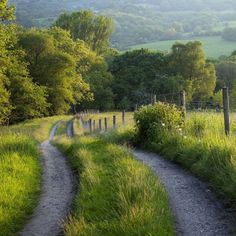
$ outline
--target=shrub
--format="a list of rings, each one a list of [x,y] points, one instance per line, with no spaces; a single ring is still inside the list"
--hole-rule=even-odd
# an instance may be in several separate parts
[[[134,118],[139,139],[140,142],[159,141],[167,134],[171,132],[175,132],[180,131],[182,127],[184,122],[184,117],[183,112],[174,105],[159,102],[152,106],[145,106],[140,109],[134,114]]]

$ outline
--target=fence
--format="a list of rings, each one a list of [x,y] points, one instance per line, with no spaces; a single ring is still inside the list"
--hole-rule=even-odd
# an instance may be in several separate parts
[[[98,120],[89,118],[90,119],[86,119],[86,117],[99,114],[100,113],[86,112],[79,113],[77,118],[79,118],[84,129],[88,130],[90,133],[98,131],[100,132],[103,131],[108,131],[108,129],[115,129],[119,126],[122,125],[123,127],[126,123],[126,114],[128,114],[124,111],[123,111],[116,115],[112,115],[112,117],[107,117],[99,118]],[[118,117],[120,117],[121,123],[122,124],[118,123]],[[111,122],[108,121],[112,120],[111,121]]]
[[[159,101],[162,102],[171,104],[175,104],[186,112],[193,111],[214,111],[218,113],[222,113],[222,119],[224,122],[224,131],[226,135],[230,135],[230,115],[229,96],[228,87],[224,87],[222,90],[222,104],[215,102],[211,99],[207,101],[194,101],[188,102],[186,91],[182,91],[178,93],[169,93],[156,95],[156,94],[152,95],[149,103],[153,105]],[[117,115],[112,115],[112,117],[104,117],[97,120],[91,119],[86,120],[85,118],[94,114],[99,114],[99,111],[92,110],[90,111],[83,112],[79,114],[79,116],[83,127],[90,132],[101,131],[106,131],[109,129],[117,129],[118,125],[117,121],[119,116],[122,121],[122,125],[125,125],[126,121],[126,113],[124,110]],[[136,103],[134,111],[137,111],[139,107]]]

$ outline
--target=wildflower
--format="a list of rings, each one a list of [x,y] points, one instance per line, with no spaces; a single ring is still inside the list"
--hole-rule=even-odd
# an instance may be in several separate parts
[[[165,123],[162,123],[162,126],[165,127]]]
[[[187,139],[187,136],[184,136],[184,139]]]

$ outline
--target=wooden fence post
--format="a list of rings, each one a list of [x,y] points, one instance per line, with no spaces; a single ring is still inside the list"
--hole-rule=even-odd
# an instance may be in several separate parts
[[[125,125],[125,110],[123,110],[122,113],[122,124]]]
[[[224,120],[225,130],[225,134],[228,135],[230,134],[230,124],[229,109],[230,111],[229,106],[229,97],[228,88],[226,87],[225,86],[222,90],[223,96],[223,100],[224,116]]]
[[[105,130],[106,132],[108,129],[108,125],[107,118],[104,118]]]
[[[138,111],[138,104],[135,104],[135,112]]]
[[[153,107],[156,103],[157,101],[157,96],[155,95],[153,95],[152,103]]]
[[[93,131],[97,130],[96,129],[96,120],[93,120]]]
[[[92,132],[92,119],[89,119],[89,130],[91,134]]]
[[[185,91],[181,91],[180,94],[180,106],[185,112],[186,110],[186,92]]]
[[[116,127],[116,116],[114,114],[113,119],[113,129],[117,128]]]
[[[102,119],[99,119],[99,130],[102,131]]]

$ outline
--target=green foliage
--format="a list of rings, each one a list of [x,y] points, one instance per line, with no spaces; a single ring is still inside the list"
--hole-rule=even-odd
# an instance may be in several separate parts
[[[168,200],[162,185],[157,180],[151,170],[140,163],[125,149],[109,143],[97,138],[87,137],[80,137],[72,141],[65,139],[60,139],[56,141],[60,148],[68,157],[80,180],[80,190],[76,197],[74,211],[65,225],[65,235],[81,235],[85,236],[92,235],[102,236],[115,235],[156,235],[157,231],[160,235],[167,236],[174,235],[173,224],[168,205]]]
[[[113,30],[112,24],[112,20],[110,18],[103,16],[98,16],[94,15],[91,11],[81,11],[70,14],[63,14],[59,17],[55,23],[55,25],[63,29],[70,31],[71,35],[72,35],[73,39],[79,39],[84,41],[90,46],[92,50],[102,54],[107,47],[108,47],[109,43],[109,39]]]
[[[13,20],[14,18],[15,7],[13,6],[9,6],[8,4],[8,0],[1,0],[0,5],[0,21],[4,21]]]
[[[142,0],[133,1],[133,0],[126,1],[122,0],[118,1],[106,0],[101,1],[73,0],[62,1],[60,0],[43,0],[37,1],[11,0],[12,3],[17,3],[17,21],[27,27],[31,26],[42,27],[49,27],[61,13],[76,11],[82,9],[88,9],[100,14],[107,16],[112,16],[116,29],[112,37],[112,45],[122,50],[132,45],[143,43],[152,42],[158,40],[184,39],[191,35],[195,37],[216,35],[220,38],[221,32],[224,28],[235,27],[235,2],[231,1],[219,0],[215,1],[209,0],[204,1],[194,0],[190,1],[182,0],[177,1],[169,0],[164,1]]]
[[[201,42],[195,41],[197,42],[189,42],[186,44],[177,43],[173,45],[172,49],[172,53],[168,56],[169,58],[169,70],[175,75],[179,75],[183,77],[185,82],[185,90],[189,98],[195,100],[199,100],[208,98],[213,95],[213,92],[215,88],[216,83],[216,79],[215,68],[211,63],[206,62],[205,55],[202,46]]]
[[[162,132],[156,132],[154,138],[150,139],[149,133],[144,134],[139,132],[139,139],[147,148],[160,154],[164,157],[179,164],[188,169],[209,183],[216,191],[219,195],[223,196],[228,200],[234,203],[236,199],[235,189],[236,183],[236,176],[235,155],[236,151],[235,146],[235,136],[226,137],[224,133],[224,127],[222,114],[212,113],[189,113],[187,116],[184,127],[176,133],[175,129],[165,132],[164,136]],[[145,117],[146,124],[148,128],[149,117]],[[136,120],[136,126],[140,127],[139,120]],[[235,121],[231,124],[234,126]],[[234,115],[231,119],[235,119]],[[155,132],[155,129],[150,131]]]
[[[168,133],[176,132],[180,130],[182,127],[184,119],[182,111],[178,110],[176,106],[162,103],[158,102],[153,106],[145,106],[141,108],[134,114],[134,118],[136,125],[138,136],[141,142],[148,141],[152,142],[154,141],[161,142],[162,138]]]
[[[63,114],[70,111],[71,105],[83,100],[89,98],[89,87],[81,78],[77,73],[77,60],[75,56],[76,42],[73,41],[68,33],[58,28],[53,28],[50,30],[37,30],[33,29],[21,35],[19,43],[27,53],[26,56],[26,61],[30,62],[29,66],[30,74],[33,78],[34,82],[46,88],[48,105],[49,103],[49,115],[56,115]],[[81,52],[77,51],[77,54]]]
[[[216,76],[214,64],[206,61],[201,42],[190,42],[186,44],[177,43],[173,45],[172,52],[168,54],[141,49],[127,52],[116,57],[110,64],[110,71],[114,76],[113,85],[113,89],[115,97],[115,103],[116,107],[124,109],[133,109],[136,103],[137,104],[141,105],[150,103],[150,98],[153,94],[160,95],[159,99],[164,99],[170,102],[178,103],[178,95],[181,90],[186,90],[188,101],[198,101],[207,100],[214,95],[213,94],[216,84]]]
[[[115,96],[115,103],[117,107],[129,110],[134,108],[136,103],[141,105],[148,103],[150,99],[150,94],[156,94],[165,92],[160,85],[160,81],[166,79],[165,73],[166,59],[163,53],[151,52],[145,49],[141,49],[125,53],[115,57],[114,61],[110,64],[110,70],[114,77],[113,85],[113,89]]]

